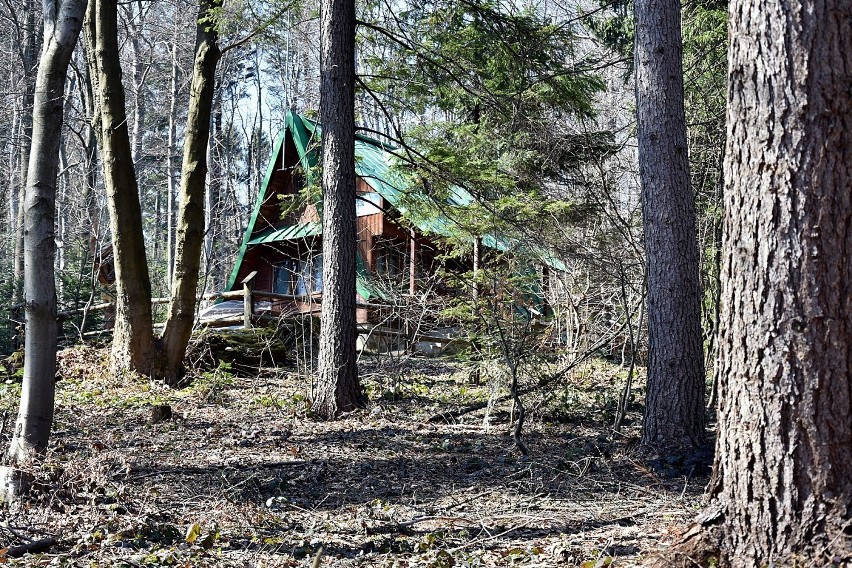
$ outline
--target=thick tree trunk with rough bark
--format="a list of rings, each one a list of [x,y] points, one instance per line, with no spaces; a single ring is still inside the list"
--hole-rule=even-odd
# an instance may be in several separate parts
[[[152,374],[152,366],[156,361],[156,347],[153,337],[151,301],[151,288],[144,242],[139,194],[131,152],[120,64],[116,55],[119,51],[117,37],[117,0],[90,0],[86,24],[87,56],[100,119],[99,136],[112,238],[116,278],[116,309],[111,363],[116,371],[129,370]]]
[[[26,328],[24,374],[20,408],[7,458],[11,466],[1,471],[3,496],[7,500],[16,498],[22,490],[23,476],[14,467],[24,467],[46,449],[53,418],[54,404],[57,337],[55,280],[54,273],[55,237],[54,230],[56,191],[64,102],[64,89],[68,66],[81,30],[86,4],[86,0],[66,0],[59,2],[44,2],[45,39],[36,83],[33,113],[32,143],[28,168],[25,213],[24,251]]]
[[[731,3],[731,37],[727,131],[723,282],[718,366],[720,404],[717,461],[711,491],[713,516],[722,516],[722,563],[733,566],[804,566],[845,565],[852,562],[852,327],[852,98],[849,90],[852,65],[852,4],[846,1],[738,0]]]
[[[183,158],[177,231],[175,260],[168,317],[161,342],[165,355],[164,380],[173,385],[179,381],[186,348],[190,338],[194,322],[201,253],[204,237],[205,182],[208,169],[207,155],[215,80],[216,66],[220,57],[220,51],[217,45],[217,33],[206,20],[209,13],[217,4],[215,0],[202,0],[199,9],[199,23],[197,29],[195,56]]]
[[[642,189],[644,235],[647,267],[649,347],[648,381],[642,439],[643,445],[664,454],[679,453],[696,447],[704,442],[704,400],[705,378],[700,317],[701,298],[694,201],[690,180],[684,111],[680,6],[680,0],[636,0],[634,4],[635,16],[635,49],[639,163]]]
[[[317,395],[312,406],[312,411],[322,418],[331,419],[344,412],[364,405],[365,401],[358,379],[356,360],[355,278],[357,237],[356,232],[354,148],[355,16],[354,0],[323,0],[321,8],[321,95],[320,114],[322,125],[323,171],[323,289]]]

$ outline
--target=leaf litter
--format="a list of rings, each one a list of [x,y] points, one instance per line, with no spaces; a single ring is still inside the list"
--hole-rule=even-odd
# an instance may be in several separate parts
[[[409,358],[402,366],[377,359],[361,363],[360,371],[372,400],[368,407],[331,422],[315,421],[309,414],[309,379],[286,367],[235,373],[223,365],[196,375],[190,387],[174,391],[134,377],[112,377],[105,369],[105,352],[76,347],[61,353],[55,424],[47,457],[34,473],[36,481],[32,497],[20,506],[0,511],[0,549],[56,539],[48,551],[13,558],[0,551],[0,564],[36,566],[313,566],[378,566],[400,567],[501,566],[632,566],[671,541],[698,511],[707,477],[662,476],[636,455],[640,407],[634,405],[620,434],[610,431],[611,413],[621,381],[618,366],[594,361],[567,379],[559,392],[531,394],[541,399],[524,430],[531,456],[524,458],[511,445],[509,406],[465,414],[446,423],[429,418],[493,396],[494,385],[467,385],[465,364],[452,359]],[[14,421],[15,390],[8,384],[0,392],[0,410],[7,421]],[[150,423],[152,406],[171,406],[172,419]],[[0,441],[8,445],[8,425]]]

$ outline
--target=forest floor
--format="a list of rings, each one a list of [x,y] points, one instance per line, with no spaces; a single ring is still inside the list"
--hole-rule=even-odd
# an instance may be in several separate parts
[[[639,408],[634,405],[620,434],[610,428],[615,401],[627,373],[617,366],[595,360],[576,368],[555,386],[528,395],[524,403],[530,410],[524,434],[531,454],[524,458],[514,449],[509,430],[509,402],[493,404],[486,421],[483,410],[447,420],[432,420],[436,415],[488,400],[496,391],[493,380],[481,385],[468,385],[469,365],[449,358],[374,359],[360,363],[361,375],[372,403],[331,423],[312,420],[306,402],[308,381],[292,367],[245,370],[221,368],[197,373],[191,386],[177,391],[137,379],[111,377],[106,371],[104,351],[77,347],[61,353],[55,423],[48,456],[37,472],[33,497],[23,505],[0,511],[0,548],[55,538],[49,550],[15,559],[0,555],[0,564],[37,566],[310,566],[322,547],[321,566],[632,566],[671,541],[695,516],[708,480],[703,466],[696,477],[683,469],[653,467],[636,455]],[[0,386],[0,416],[5,427],[0,442],[7,447],[21,385],[11,380]],[[151,424],[152,405],[170,405],[172,418]]]

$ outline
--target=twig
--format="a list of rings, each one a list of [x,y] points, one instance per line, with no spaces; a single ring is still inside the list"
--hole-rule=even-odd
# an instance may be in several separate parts
[[[852,526],[852,519],[849,519],[837,531],[837,533],[823,548],[819,555],[819,556],[823,556],[827,554],[834,545],[845,532]]]
[[[311,565],[312,567],[313,568],[319,568],[321,564],[321,559],[324,551],[323,547],[320,547],[317,551],[317,552],[313,561]]]
[[[17,532],[16,530],[11,527],[7,525],[0,525],[0,530],[6,531],[14,537],[14,538],[24,542],[32,542],[32,539],[26,537]]]
[[[29,553],[34,553],[43,552],[49,549],[58,543],[58,539],[54,537],[49,537],[47,538],[16,546],[11,546],[7,548],[3,556],[10,558],[17,558]]]
[[[460,546],[447,550],[447,552],[451,554],[455,552],[469,548],[472,546],[491,541],[506,535],[529,526],[530,521],[515,526],[493,535],[489,533],[488,537],[473,540]]]
[[[304,465],[308,463],[306,460],[291,460],[289,461],[284,461],[254,464],[238,464],[226,466],[217,465],[213,464],[209,467],[182,467],[158,470],[127,476],[127,479],[142,479],[153,476],[179,473],[182,474],[203,474],[212,472],[213,467],[223,471],[230,470],[239,471],[255,469],[274,468],[286,466]]]
[[[485,492],[478,493],[466,499],[457,502],[445,508],[448,511],[468,503],[477,499],[496,492],[495,490],[483,491]]]
[[[536,384],[523,388],[518,388],[518,395],[524,395],[546,387],[563,378],[571,370],[587,360],[604,345],[626,327],[626,321],[609,336],[599,341],[577,357],[569,364],[554,373],[539,380]],[[443,422],[448,423],[462,416],[482,409],[488,406],[488,401],[472,404],[457,410],[446,412],[440,412],[427,419],[427,423],[436,423]],[[503,402],[510,399],[512,395],[505,395],[498,398],[495,403]],[[537,407],[547,400],[548,395]]]
[[[463,517],[451,516],[442,516],[439,515],[435,516],[422,516],[403,522],[395,523],[395,526],[401,528],[409,528],[420,523],[430,521],[445,521],[450,523],[451,525],[455,523],[464,523],[473,526],[479,524],[475,521]]]
[[[637,358],[637,346],[642,332],[644,313],[644,294],[643,299],[639,306],[639,322],[634,336],[631,313],[627,301],[627,294],[623,275],[624,271],[622,267],[621,287],[623,303],[626,313],[631,351],[631,358],[627,376],[619,401],[613,428],[618,433],[626,416],[628,409],[633,377]]]

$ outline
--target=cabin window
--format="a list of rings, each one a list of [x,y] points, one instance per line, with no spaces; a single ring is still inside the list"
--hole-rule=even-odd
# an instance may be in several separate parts
[[[287,260],[273,265],[273,293],[289,295],[293,293],[292,285],[293,281],[293,275],[295,264],[294,260]]]
[[[376,275],[388,278],[395,279],[399,278],[401,274],[404,274],[407,263],[406,247],[404,243],[391,240],[381,240],[376,242],[374,250],[375,252],[375,271]]]
[[[323,265],[322,254],[303,259],[289,259],[278,263],[273,266],[273,292],[288,295],[306,295],[321,292],[323,287],[322,270]]]
[[[322,291],[323,285],[322,273],[323,267],[323,261],[322,254],[298,260],[298,268],[295,275],[295,289],[294,293],[297,295],[306,295],[310,293],[317,293]]]

